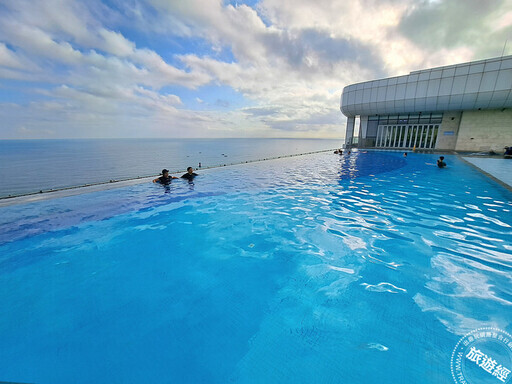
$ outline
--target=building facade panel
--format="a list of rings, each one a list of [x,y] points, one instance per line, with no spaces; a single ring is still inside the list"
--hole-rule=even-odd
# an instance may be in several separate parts
[[[499,61],[490,61],[492,62],[487,62],[484,67],[484,72],[495,71],[499,70],[501,65],[501,62]]]
[[[426,97],[427,95],[427,91],[429,83],[428,81],[418,81],[416,91],[416,93],[415,97],[418,98]]]
[[[508,58],[510,59],[506,59],[502,60],[500,68],[500,70],[511,69],[512,69],[512,58]]]
[[[406,87],[406,91],[405,98],[408,99],[414,99],[416,92],[417,82],[408,82]]]
[[[403,100],[405,97],[406,88],[406,84],[404,83],[400,84],[397,84],[396,89],[395,98],[398,100]]]
[[[496,83],[495,90],[508,90],[512,88],[512,69],[504,69],[499,72],[498,75]]]
[[[442,77],[453,77],[455,74],[456,68],[454,67],[448,67],[450,68],[443,69]]]
[[[482,76],[482,72],[477,73],[469,74],[467,78],[466,85],[464,92],[465,93],[475,93],[479,91],[480,83],[481,85]]]
[[[456,94],[458,95],[453,95],[449,96],[449,100],[448,102],[450,105],[452,110],[460,110],[461,108],[463,97],[463,95],[461,94]]]
[[[484,65],[485,64],[481,63],[470,64],[469,74],[482,73],[484,69]]]
[[[458,66],[455,71],[455,76],[464,76],[469,74],[469,65],[460,65],[462,66]]]
[[[454,95],[463,94],[465,90],[468,77],[466,76],[457,76],[453,78],[453,80],[452,85],[450,89],[445,92],[445,94],[450,95]]]
[[[428,82],[427,95],[429,97],[434,97],[438,96],[439,92],[440,83],[440,79],[434,79]]]
[[[479,92],[483,92],[494,91],[496,86],[496,83],[498,75],[498,71],[490,71],[492,72],[487,72],[483,74],[482,81],[480,87]]]

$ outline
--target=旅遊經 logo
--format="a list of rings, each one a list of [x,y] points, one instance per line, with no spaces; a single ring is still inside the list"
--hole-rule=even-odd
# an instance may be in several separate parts
[[[454,381],[458,384],[488,384],[512,383],[512,378],[511,372],[512,368],[512,336],[503,330],[495,328],[479,328],[467,334],[459,340],[453,351],[451,361],[451,370]]]

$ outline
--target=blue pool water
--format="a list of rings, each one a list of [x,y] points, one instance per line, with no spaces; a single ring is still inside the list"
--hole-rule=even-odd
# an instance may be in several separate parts
[[[434,155],[370,152],[339,156],[328,153],[203,171],[193,186],[176,179],[168,190],[158,185],[148,184],[0,208],[0,381],[50,383],[452,383],[449,358],[460,336],[478,327],[492,326],[512,333],[512,193],[452,156],[446,156],[448,169],[437,169]]]

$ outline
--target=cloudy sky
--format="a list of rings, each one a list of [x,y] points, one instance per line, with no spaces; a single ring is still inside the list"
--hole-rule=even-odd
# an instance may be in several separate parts
[[[357,82],[408,73],[413,70],[499,56],[508,38],[505,54],[512,54],[512,0],[237,0],[0,0],[0,138],[163,137],[343,137],[345,120],[339,110],[340,95],[344,86]]]

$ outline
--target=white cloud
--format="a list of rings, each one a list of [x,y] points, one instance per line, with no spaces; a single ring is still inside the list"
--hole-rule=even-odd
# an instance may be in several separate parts
[[[119,33],[102,28],[97,32],[102,39],[100,45],[103,49],[105,51],[111,54],[122,57],[126,57],[134,53],[135,49],[135,44],[125,38]]]
[[[22,61],[13,51],[9,50],[5,44],[0,43],[0,66],[9,68],[14,69],[23,69],[27,67]]]
[[[350,83],[406,73],[412,70],[469,60],[490,50],[483,39],[468,41],[464,37],[467,30],[471,37],[478,28],[454,16],[460,8],[480,27],[497,37],[511,31],[510,0],[495,0],[478,13],[478,0],[464,1],[364,0],[347,2],[327,0],[263,0],[254,7],[227,5],[222,1],[113,0],[114,8],[97,0],[49,0],[42,2],[19,0],[6,2],[0,12],[0,79],[22,80],[36,84],[23,90],[26,97],[13,109],[0,104],[0,118],[9,123],[9,135],[15,136],[21,126],[26,127],[25,135],[51,130],[62,136],[184,136],[245,136],[343,136],[345,119],[338,110],[341,89]],[[236,104],[222,95],[213,98],[196,91],[205,85],[230,87],[244,97],[245,105]],[[179,96],[179,87],[185,87],[195,108],[201,105],[202,111],[188,109],[187,99]],[[447,24],[445,12],[453,19]],[[424,39],[432,39],[432,44],[425,43]],[[210,110],[217,104],[219,111]],[[440,34],[431,36],[431,30]]]

